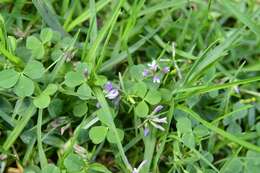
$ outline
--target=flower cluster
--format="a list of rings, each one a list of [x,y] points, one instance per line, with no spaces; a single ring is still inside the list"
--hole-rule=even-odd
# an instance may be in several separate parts
[[[163,106],[161,105],[157,105],[159,106],[156,106],[154,110],[152,112],[144,122],[143,125],[144,123],[144,136],[148,136],[149,132],[150,132],[149,128],[149,124],[158,129],[162,131],[166,130],[162,127],[162,124],[167,124],[167,119],[166,117],[160,118],[160,114],[159,113],[163,108]]]
[[[156,61],[157,60],[153,60],[151,64],[150,62],[148,65],[149,68],[145,69],[144,70],[142,75],[145,77],[147,77],[152,76],[153,80],[153,83],[160,83],[161,81],[161,76],[166,74],[170,72],[170,67],[166,66],[161,68]]]
[[[117,88],[115,88],[111,82],[107,82],[104,87],[105,97],[106,97],[111,100],[112,100],[116,99],[119,95],[119,92]]]

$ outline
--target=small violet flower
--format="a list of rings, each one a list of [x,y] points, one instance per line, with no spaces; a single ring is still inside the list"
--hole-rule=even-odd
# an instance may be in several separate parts
[[[153,118],[153,122],[160,123],[167,123],[167,118],[166,117],[162,118],[155,117],[157,118]]]
[[[137,167],[139,168],[134,168],[132,172],[133,173],[140,173],[141,170],[147,162],[147,160],[142,161],[141,164]]]
[[[148,64],[148,65],[152,71],[156,72],[158,68],[158,65],[154,59],[152,62],[153,63]]]
[[[167,74],[170,70],[170,68],[168,67],[164,67],[162,70],[163,73]]]
[[[160,130],[162,131],[166,130],[162,127],[162,124],[167,124],[167,119],[166,117],[160,118],[158,117],[160,116],[155,114],[159,113],[163,108],[162,104],[155,107],[155,108],[151,114],[151,116],[148,121],[149,121],[151,125]]]
[[[147,77],[151,75],[153,77],[152,79],[153,83],[159,83],[161,82],[161,78],[166,74],[170,72],[170,68],[169,66],[161,67],[160,66],[157,62],[158,61],[154,60],[150,63],[148,63],[148,67],[150,68],[144,69],[142,73],[143,77]],[[161,61],[163,60],[158,60]],[[157,70],[159,69],[160,71]]]
[[[153,78],[153,83],[160,83],[160,78],[159,77],[155,75]]]
[[[144,135],[145,137],[148,136],[150,131],[148,127],[145,127],[144,130]]]
[[[149,124],[158,129],[162,131],[164,131],[165,130],[162,125],[168,123],[167,121],[167,117],[165,117],[159,118],[160,114],[158,114],[163,108],[163,106],[161,105],[159,105],[154,108],[154,109],[148,117],[142,124],[144,126],[143,129],[144,127],[143,134],[144,132],[144,137],[147,137],[149,134],[150,133]]]
[[[112,100],[116,98],[119,94],[119,91],[117,89],[113,89],[107,93],[106,96],[107,98]]]
[[[161,125],[156,123],[152,121],[150,121],[151,125],[158,129],[162,131],[166,131],[165,130]]]
[[[149,74],[149,70],[145,69],[144,68],[143,75],[145,77],[147,77]]]
[[[119,92],[117,88],[114,88],[111,82],[107,82],[104,87],[104,92],[107,94],[105,95],[108,99],[112,100],[118,97],[119,96]]]
[[[167,118],[165,117],[162,118],[154,117],[149,121],[151,124],[151,125],[160,130],[162,131],[166,130],[160,125],[164,124],[167,124]]]
[[[158,107],[157,105],[153,111],[154,114],[160,112],[163,108],[163,106],[162,105],[158,105]]]
[[[113,86],[111,82],[107,82],[104,87],[104,90],[107,92],[111,91],[113,88]]]

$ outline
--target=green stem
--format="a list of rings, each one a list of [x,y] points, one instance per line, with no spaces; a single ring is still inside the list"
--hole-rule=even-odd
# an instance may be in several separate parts
[[[42,122],[42,114],[43,110],[41,109],[39,109],[38,112],[37,127],[37,141],[38,151],[39,157],[41,168],[44,168],[48,163],[47,159],[44,152],[42,144],[41,130]]]
[[[167,138],[169,133],[171,121],[172,121],[174,110],[175,109],[174,104],[174,99],[172,99],[170,103],[170,108],[167,114],[167,120],[168,122],[167,127],[164,134],[163,135],[159,150],[158,150],[154,159],[153,168],[153,172],[156,172],[157,166],[161,155],[164,149],[164,148],[166,141]]]
[[[123,161],[126,167],[131,171],[132,171],[132,168],[124,152],[124,150],[118,133],[115,125],[113,119],[113,117],[107,102],[105,98],[101,89],[96,87],[93,90],[98,100],[101,105],[102,109],[104,109],[104,112],[108,113],[103,116],[107,116],[108,121],[109,119],[109,124],[107,124],[112,131],[114,132],[116,140],[116,144],[118,148],[121,158]]]
[[[150,171],[149,172],[151,165],[152,161],[155,148],[156,140],[156,134],[157,130],[153,128],[152,130],[151,128],[151,132],[148,136],[144,137],[145,150],[144,155],[144,160],[146,160],[147,161],[143,168],[141,169],[141,173],[149,173]]]
[[[69,155],[69,153],[73,152],[73,148],[77,141],[77,139],[80,133],[80,130],[85,129],[85,130],[90,128],[90,127],[98,121],[96,121],[97,117],[94,116],[95,113],[91,114],[93,115],[88,116],[88,118],[86,118],[87,116],[86,114],[83,119],[79,125],[78,125],[74,131],[73,136],[66,142],[65,146],[66,146],[63,154],[61,159],[59,160],[58,165],[63,164],[63,160]]]
[[[22,163],[24,164],[22,165],[27,165],[30,158],[31,158],[31,154],[33,153],[34,146],[36,142],[36,140],[34,137],[31,141],[30,139],[30,142],[27,146],[26,152],[25,152]]]
[[[65,59],[62,55],[61,58],[57,64],[55,66],[52,72],[51,73],[49,81],[49,83],[52,83],[56,78],[58,73],[62,67],[65,62]]]

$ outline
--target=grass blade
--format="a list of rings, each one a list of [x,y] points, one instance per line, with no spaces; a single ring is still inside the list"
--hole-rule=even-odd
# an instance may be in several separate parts
[[[17,121],[17,125],[15,127],[9,135],[5,142],[4,141],[3,148],[4,150],[8,150],[13,144],[17,138],[18,138],[20,134],[31,118],[34,114],[35,110],[35,108],[33,104],[34,103],[31,103],[27,110],[24,113],[21,117],[22,117],[21,120]]]
[[[195,63],[196,67],[193,66],[188,74],[190,74],[191,75],[187,76],[187,83],[189,84],[194,81],[208,68],[215,62],[219,60],[224,54],[228,47],[230,47],[233,43],[239,36],[242,30],[237,30],[239,31],[236,31],[228,37],[226,38],[224,42],[223,42],[219,45],[207,53],[203,59],[200,59],[196,60],[201,62],[199,64]]]
[[[17,121],[13,122],[15,121],[8,115],[4,112],[0,110],[0,117],[7,123],[11,126],[14,127],[16,122]]]
[[[43,19],[46,23],[48,25],[53,29],[57,31],[62,35],[67,35],[67,34],[59,22],[56,16],[56,14],[54,14],[52,10],[51,11],[47,5],[46,5],[44,1],[40,0],[32,0],[33,3],[37,9],[39,13]]]
[[[217,133],[223,137],[242,146],[248,149],[253,150],[259,152],[260,152],[260,147],[250,143],[235,136],[219,128],[204,120],[195,112],[192,110],[184,106],[179,105],[175,108],[187,113],[193,118],[209,129]]]
[[[151,13],[155,13],[155,12],[169,8],[171,8],[171,10],[178,9],[183,7],[189,2],[185,0],[175,0],[173,1],[166,1],[158,3],[155,5],[151,7],[149,7],[141,11],[138,16],[141,16],[146,15]]]
[[[113,57],[104,63],[100,69],[100,72],[103,72],[107,70],[120,63],[126,59],[127,59],[128,54],[127,51],[125,51],[121,53],[116,57]],[[145,44],[147,40],[151,38],[159,29],[158,27],[157,29],[147,35],[130,47],[128,51],[130,52],[128,53],[132,53],[139,49],[141,46]]]
[[[103,115],[108,117],[106,118],[109,119],[110,125],[109,123],[109,128],[114,132],[115,136],[115,137],[117,141],[116,145],[117,145],[120,155],[126,167],[131,171],[132,171],[132,168],[124,152],[124,150],[122,144],[120,140],[120,138],[115,125],[114,122],[112,114],[110,111],[110,109],[106,100],[101,89],[99,88],[94,88],[93,90],[102,108],[107,114]]]
[[[3,45],[0,45],[0,53],[1,53],[11,62],[17,65],[18,66],[22,67],[24,64],[22,60],[18,57],[14,55],[4,48]]]
[[[260,27],[251,19],[253,19],[252,16],[250,16],[244,12],[240,11],[240,10],[236,4],[231,1],[221,0],[218,1],[222,4],[220,5],[224,6],[227,10],[227,11],[231,13],[240,21],[247,26],[259,37],[260,37]]]
[[[227,88],[239,85],[246,84],[254,82],[260,81],[260,77],[251,77],[253,78],[243,79],[245,80],[240,80],[233,82],[223,84],[208,86],[198,86],[189,88],[179,89],[177,91],[173,91],[172,94],[180,93],[184,93],[177,96],[177,99],[182,99],[186,98],[191,95],[194,94],[194,95],[199,94],[201,94],[213,91]]]
[[[109,21],[104,25],[99,34],[97,38],[91,47],[86,57],[83,57],[83,61],[87,62],[89,65],[94,66],[95,66],[96,60],[98,54],[98,50],[100,46],[101,42],[102,42],[113,23],[116,21],[120,13],[120,10],[122,6],[125,1],[126,0],[120,0],[113,14],[113,15]]]
[[[48,163],[47,159],[45,155],[45,153],[42,146],[42,137],[41,133],[42,119],[42,115],[43,111],[44,110],[40,109],[38,111],[37,127],[37,141],[38,149],[39,157],[41,168],[44,168]]]
[[[173,115],[175,109],[175,105],[174,100],[173,98],[170,104],[170,108],[167,114],[167,118],[168,122],[165,132],[162,137],[162,140],[161,145],[154,158],[153,167],[153,172],[156,172],[158,164],[159,164],[159,160],[161,156],[162,152],[163,153],[166,142],[167,136],[168,138],[170,128]]]
[[[66,26],[66,31],[68,31],[68,32],[72,30],[78,25],[89,19],[91,16],[91,15],[90,11],[87,10],[84,12],[70,23],[68,26],[67,28]],[[96,5],[96,12],[100,11],[103,8],[110,2],[112,1],[110,0],[101,0],[103,1],[99,1]]]

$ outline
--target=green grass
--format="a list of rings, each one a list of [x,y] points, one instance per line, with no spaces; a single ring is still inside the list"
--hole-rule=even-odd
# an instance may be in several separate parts
[[[111,172],[134,173],[258,173],[260,168],[260,125],[259,121],[260,107],[260,52],[258,48],[260,43],[260,4],[258,0],[216,0],[212,1],[198,0],[85,0],[31,0],[0,0],[0,172],[49,173],[107,173]]]

